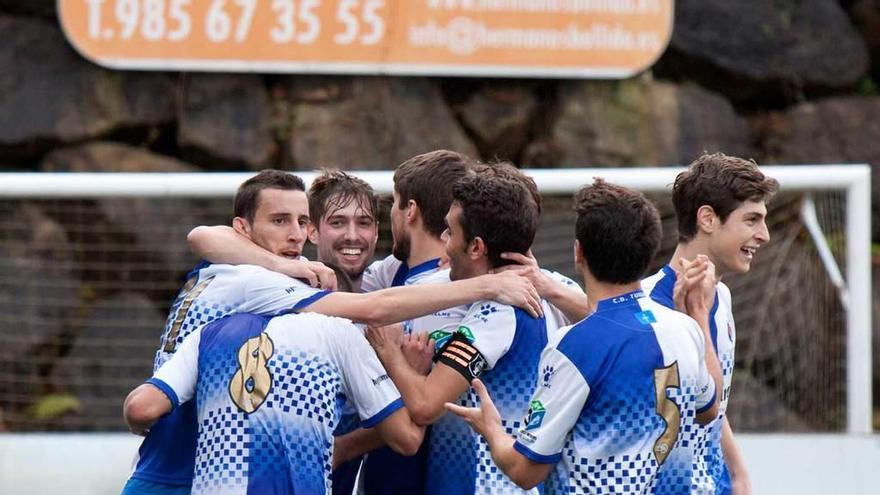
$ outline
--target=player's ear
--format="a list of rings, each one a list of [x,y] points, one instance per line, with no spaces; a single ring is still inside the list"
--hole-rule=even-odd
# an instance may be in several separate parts
[[[420,216],[420,210],[418,204],[412,199],[408,200],[405,214],[406,222],[409,223],[414,223]]]
[[[308,227],[307,226],[308,232],[308,238],[311,243],[317,246],[320,241],[320,235],[317,228],[314,223],[310,223]]]
[[[250,239],[252,238],[251,234],[252,230],[250,223],[245,218],[241,217],[235,217],[232,222],[234,230],[238,233]]]
[[[487,247],[483,239],[478,236],[473,239],[469,243],[467,248],[467,252],[470,258],[475,260],[488,255]]]
[[[580,242],[576,238],[573,247],[573,253],[574,261],[576,266],[580,266],[581,264],[585,263],[585,261],[581,248]]]
[[[715,231],[720,225],[720,219],[712,207],[708,205],[702,205],[697,211],[696,217],[697,229],[702,232],[709,234]]]

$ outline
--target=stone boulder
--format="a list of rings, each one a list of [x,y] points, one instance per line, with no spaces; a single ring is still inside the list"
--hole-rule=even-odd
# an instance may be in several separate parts
[[[468,139],[445,102],[438,87],[439,82],[423,78],[347,77],[303,77],[291,78],[278,92],[283,93],[289,102],[288,115],[286,122],[288,137],[288,154],[291,164],[297,168],[306,170],[321,167],[338,167],[344,169],[390,169],[414,155],[442,148],[458,151],[477,158],[479,152]]]
[[[23,18],[0,15],[0,32],[4,33],[4,42],[0,47],[0,94],[0,150],[7,155],[32,155],[57,144],[93,138],[123,129],[154,126],[174,121],[174,83],[166,75],[155,73],[112,72],[98,67],[84,59],[73,50],[64,38],[57,24],[37,18]]]
[[[871,64],[871,73],[876,85],[880,79],[880,0],[855,0],[850,7],[850,15],[854,24],[861,34],[865,41],[870,52]]]
[[[795,102],[805,95],[824,94],[854,87],[866,73],[869,62],[866,46],[837,0],[794,1],[790,0],[747,0],[736,2],[720,0],[678,0],[675,6],[675,25],[669,48],[657,66],[657,73],[665,77],[693,80],[738,102]]]
[[[57,0],[29,0],[25,1],[17,0],[0,0],[0,12],[18,15],[37,16],[52,18],[56,18],[56,8]]]
[[[230,168],[258,170],[272,166],[272,160],[277,148],[274,140],[273,111],[269,95],[261,77],[256,75],[231,75],[193,74],[188,80],[185,87],[178,124],[178,142],[187,157],[193,161],[215,168],[225,166]]]
[[[754,118],[752,123],[763,137],[764,156],[760,162],[785,164],[870,163],[872,168],[872,240],[880,243],[880,122],[876,117],[880,111],[880,97],[841,97],[800,104],[784,112],[769,112]]]
[[[722,97],[693,85],[676,85],[644,77],[623,81],[580,81],[563,83],[560,89],[559,112],[547,135],[530,144],[523,159],[523,166],[602,167],[643,165],[648,166],[686,164],[703,152],[723,151],[729,154],[750,157],[754,154],[746,121],[737,115],[729,102]]]
[[[152,374],[152,364],[167,314],[167,309],[150,300],[141,293],[125,291],[97,301],[80,321],[76,328],[76,336],[65,356],[58,361],[50,378],[54,389],[75,396],[82,404],[82,414],[58,420],[61,424],[75,422],[78,430],[124,430],[125,426],[120,413],[120,406],[127,393]]]
[[[519,158],[542,119],[539,114],[545,107],[540,104],[533,84],[502,81],[487,81],[485,85],[472,93],[461,103],[453,104],[453,111],[468,132],[483,157],[506,159],[518,162]]]
[[[180,278],[197,260],[189,251],[184,238],[195,225],[228,223],[231,216],[231,197],[214,199],[121,197],[92,200],[70,200],[68,208],[59,210],[55,216],[74,234],[75,252],[80,258],[79,279],[95,283],[100,295],[111,294],[136,284],[153,300],[166,301],[176,292]],[[198,170],[191,165],[138,148],[120,144],[98,142],[55,151],[46,157],[41,166],[42,170],[56,172],[192,172]]]

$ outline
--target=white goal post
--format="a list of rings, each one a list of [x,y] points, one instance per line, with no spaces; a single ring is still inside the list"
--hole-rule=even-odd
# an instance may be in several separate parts
[[[816,165],[812,166],[761,166],[763,172],[779,181],[781,190],[806,191],[844,191],[846,198],[846,269],[842,280],[836,280],[846,307],[846,353],[847,359],[846,384],[847,406],[846,428],[849,433],[868,433],[872,431],[871,298],[871,187],[870,167],[866,165]],[[238,185],[254,173],[1,173],[0,178],[0,198],[21,198],[60,199],[114,197],[232,197]],[[669,191],[675,176],[682,168],[635,168],[525,169],[525,173],[533,177],[543,194],[570,194],[595,177],[602,177],[611,182],[647,192]],[[353,171],[381,193],[391,193],[393,171]],[[318,172],[296,172],[308,185]],[[836,267],[831,260],[830,275],[833,280]],[[816,240],[821,256],[823,242]]]

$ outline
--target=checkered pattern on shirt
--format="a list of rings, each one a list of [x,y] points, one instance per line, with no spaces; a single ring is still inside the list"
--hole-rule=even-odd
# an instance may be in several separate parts
[[[175,348],[181,344],[185,338],[195,330],[209,323],[231,314],[235,308],[231,305],[200,301],[196,299],[191,305],[185,316],[176,339]],[[179,310],[185,298],[185,293],[181,293],[169,313],[160,342],[164,343],[178,315]],[[154,372],[173,356],[173,353],[164,352],[164,345],[160,345],[155,355],[154,362]]]
[[[237,487],[247,487],[249,447],[252,433],[245,414],[234,407],[229,406],[224,408],[208,412],[199,424],[199,439],[196,457],[195,474],[193,482],[193,493],[212,493]]]

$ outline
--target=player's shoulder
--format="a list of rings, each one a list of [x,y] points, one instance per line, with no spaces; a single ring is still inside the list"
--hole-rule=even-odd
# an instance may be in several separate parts
[[[435,284],[446,283],[451,282],[450,273],[450,268],[445,268],[429,273],[413,282],[413,285],[431,284]]]
[[[363,274],[361,288],[362,292],[369,292],[390,287],[393,278],[395,274],[402,266],[402,262],[392,255],[390,255],[383,259],[375,261],[368,265]]]
[[[549,269],[541,268],[541,272],[548,276],[555,281],[567,287],[584,291],[581,287],[577,282],[570,278],[558,272]]]
[[[675,273],[668,265],[664,265],[659,270],[645,278],[641,282],[642,290],[646,295],[651,296],[659,292],[664,292],[668,290],[671,295],[671,290],[675,282]]]

